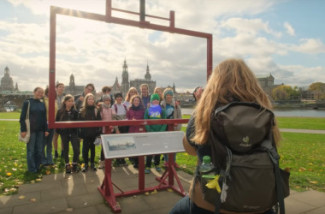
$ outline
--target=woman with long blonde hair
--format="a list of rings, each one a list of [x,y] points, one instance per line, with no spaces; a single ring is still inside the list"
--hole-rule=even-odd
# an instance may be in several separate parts
[[[128,109],[131,105],[131,97],[135,95],[138,95],[139,94],[137,89],[134,87],[130,87],[127,93],[125,98],[124,105],[126,105]]]
[[[259,84],[255,76],[242,59],[229,59],[222,62],[215,68],[210,77],[199,101],[189,122],[187,130],[183,142],[184,147],[187,153],[194,156],[198,155],[198,164],[202,162],[203,156],[211,153],[210,147],[207,143],[209,137],[211,126],[211,116],[215,109],[235,101],[256,103],[267,109],[272,109],[271,103],[268,97]],[[191,213],[214,213],[215,209],[214,205],[204,200],[199,181],[195,181],[192,185],[189,192],[190,196],[185,197],[175,205],[170,214]],[[274,140],[277,146],[280,139],[280,133],[278,127],[275,125],[273,129]],[[272,210],[270,210],[264,213],[272,214]],[[223,211],[220,213],[231,213],[229,212]]]

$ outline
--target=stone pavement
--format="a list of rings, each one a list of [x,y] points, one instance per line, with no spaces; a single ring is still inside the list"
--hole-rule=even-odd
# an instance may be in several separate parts
[[[81,214],[99,214],[104,213],[106,214],[113,213],[100,193],[97,188],[102,183],[104,176],[103,169],[96,172],[90,171],[86,173],[78,173],[67,176],[63,173],[44,176],[42,181],[32,184],[25,184],[20,186],[18,194],[11,196],[0,196],[0,214],[20,214],[24,213],[43,214],[47,213],[64,214],[76,213]],[[181,197],[177,193],[166,190],[133,196],[117,198],[123,213],[130,214],[147,214],[151,213],[160,214],[166,214]],[[291,191],[291,195],[285,200],[287,214],[325,214],[325,193],[314,191],[299,192]],[[114,183],[125,191],[136,190],[138,185],[138,179],[137,172],[132,166],[113,168],[112,179]],[[158,184],[155,179],[155,175],[161,175],[152,168],[152,173],[145,176],[146,182],[146,187],[151,187]],[[192,176],[182,171],[177,171],[185,190],[188,190],[190,181]],[[118,192],[116,187],[114,191]]]

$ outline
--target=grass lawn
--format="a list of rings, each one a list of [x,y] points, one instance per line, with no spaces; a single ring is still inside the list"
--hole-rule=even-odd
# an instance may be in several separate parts
[[[283,140],[279,149],[281,157],[280,163],[282,168],[289,167],[291,170],[290,187],[295,190],[302,191],[312,189],[325,192],[325,140],[325,136],[317,134],[287,133],[282,133]],[[8,195],[17,193],[19,186],[25,183],[41,182],[43,176],[54,173],[62,172],[64,169],[64,163],[59,157],[55,162],[54,167],[43,168],[39,174],[31,174],[26,171],[27,167],[26,162],[26,145],[18,140],[19,123],[14,121],[0,121],[0,149],[1,153],[0,160],[0,195]],[[316,118],[291,118],[291,121],[282,124],[280,117],[279,122],[281,128],[297,128],[306,129],[315,121],[317,129],[325,129],[324,125],[322,125],[322,119]],[[185,153],[179,153],[177,156],[177,162],[182,168],[185,171],[193,174],[196,164],[196,158]],[[0,113],[0,119],[19,119],[19,113]],[[100,147],[96,147],[96,158],[95,162],[98,162]],[[299,127],[291,127],[288,125],[297,124],[301,121]],[[70,149],[70,157],[72,157],[72,149]],[[301,122],[304,120],[308,121],[305,123]]]

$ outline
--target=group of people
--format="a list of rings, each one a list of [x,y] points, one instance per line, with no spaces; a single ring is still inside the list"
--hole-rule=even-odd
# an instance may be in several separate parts
[[[204,90],[200,87],[196,88],[193,95],[198,103],[194,111],[183,142],[186,152],[198,158],[198,166],[202,163],[203,156],[211,153],[208,143],[210,137],[211,113],[218,107],[224,106],[235,101],[256,103],[267,109],[273,109],[270,100],[259,84],[253,73],[242,59],[230,59],[222,62],[215,68],[210,77]],[[93,120],[124,120],[181,118],[181,109],[174,98],[173,90],[168,88],[163,91],[158,88],[150,96],[147,84],[141,85],[140,93],[134,88],[130,88],[124,101],[122,94],[118,93],[113,97],[110,93],[110,87],[104,87],[102,98],[96,102],[95,97],[91,92],[95,89],[92,84],[88,84],[83,94],[78,96],[65,95],[61,104],[57,103],[58,110],[56,116],[56,121]],[[166,131],[166,124],[158,124],[156,125],[145,125],[122,127],[110,127],[109,131],[100,127],[82,128],[82,137],[76,128],[61,128],[54,131],[61,136],[63,147],[63,153],[67,165],[66,172],[76,171],[79,158],[79,150],[80,138],[84,139],[82,153],[85,164],[83,171],[88,171],[88,154],[91,150],[90,167],[96,171],[94,163],[95,151],[94,140],[101,133],[111,132],[118,133],[129,133]],[[51,159],[46,159],[44,152],[44,147],[48,146],[47,157],[51,154],[50,142],[48,138],[54,135],[53,130],[49,130],[47,126],[46,99],[42,102],[44,91],[41,87],[37,87],[34,91],[34,98],[24,103],[20,119],[22,136],[26,134],[26,128],[24,122],[28,105],[30,105],[31,136],[30,141],[27,145],[27,156],[28,170],[33,173],[38,170],[43,159],[51,163]],[[195,213],[215,213],[215,205],[203,199],[203,193],[200,187],[200,181],[196,180],[191,184],[190,194],[179,201],[171,210],[170,214]],[[146,166],[145,173],[149,173],[154,158],[154,165],[158,171],[162,155],[146,156]],[[277,146],[280,139],[280,133],[278,127],[275,123],[272,130],[275,143]],[[72,169],[70,166],[68,152],[69,146],[70,141],[74,150]],[[274,214],[271,208],[260,213],[269,214]],[[137,158],[129,158],[137,168]],[[221,209],[219,213],[237,213]],[[125,160],[120,158],[117,163],[124,164]],[[176,125],[172,129],[179,130],[180,126]],[[100,160],[105,160],[102,152]]]
[[[49,129],[47,125],[49,108],[48,87],[45,91],[40,87],[34,88],[34,97],[25,101],[23,105],[20,120],[22,137],[26,134],[26,130],[25,119],[29,108],[30,128],[31,136],[27,146],[27,159],[28,171],[34,173],[39,171],[41,165],[53,165],[52,140],[54,148],[54,157],[58,159],[58,137],[61,136],[61,156],[64,160],[66,164],[65,169],[66,173],[78,172],[80,169],[79,161],[80,151],[80,143],[82,139],[82,157],[84,162],[81,169],[83,173],[90,169],[95,171],[97,170],[95,162],[95,140],[103,133],[115,133],[120,134],[125,133],[156,132],[170,130],[181,130],[181,124],[169,126],[168,128],[166,124],[146,125],[117,126]],[[129,89],[124,99],[122,93],[111,94],[111,88],[107,86],[102,87],[102,94],[98,100],[93,93],[95,86],[91,83],[86,85],[82,94],[75,96],[70,94],[64,95],[64,84],[58,83],[56,86],[55,121],[81,121],[85,120],[89,121],[96,120],[102,121],[121,120],[162,119],[177,119],[182,118],[181,108],[179,104],[175,99],[173,88],[167,88],[163,90],[157,87],[151,95],[149,93],[149,88],[147,84],[140,85],[140,93],[134,86]],[[150,156],[150,155],[146,157],[146,164],[145,173],[149,173],[154,158],[154,166],[157,171],[161,171],[160,165],[161,155]],[[125,158],[117,158],[114,164],[117,166],[123,166],[127,164]],[[102,148],[101,153],[99,167],[104,168],[104,154]],[[138,168],[138,157],[129,158],[135,168]],[[70,164],[69,155],[70,141],[73,152],[72,162]],[[165,162],[167,162],[167,155],[163,155]]]

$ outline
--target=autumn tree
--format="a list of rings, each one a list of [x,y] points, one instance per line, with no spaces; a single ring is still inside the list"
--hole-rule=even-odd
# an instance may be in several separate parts
[[[314,94],[314,99],[318,100],[322,100],[325,99],[325,83],[320,82],[317,82],[313,83],[309,86],[308,91],[309,91]]]
[[[278,86],[272,90],[272,97],[275,101],[280,100],[296,100],[300,99],[300,95],[301,93],[297,86],[293,87],[292,87],[288,85],[282,85]]]

